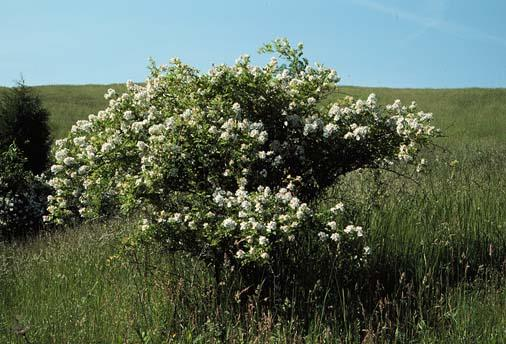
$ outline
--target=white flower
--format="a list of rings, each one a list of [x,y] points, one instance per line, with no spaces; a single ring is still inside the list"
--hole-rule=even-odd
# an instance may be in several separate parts
[[[134,121],[131,125],[132,131],[136,132],[134,133],[139,133],[147,123],[144,119],[143,121],[135,122]]]
[[[241,203],[241,207],[245,210],[249,210],[251,207],[251,203],[249,201],[245,200],[242,202]]]
[[[222,132],[220,136],[220,139],[226,141],[228,141],[230,139],[230,135],[229,132],[225,131],[226,132]]]
[[[344,204],[342,202],[338,202],[334,207],[329,210],[334,214],[337,214],[339,212],[344,212]]]
[[[214,202],[220,206],[222,206],[224,203],[225,199],[221,193],[215,193],[215,194],[213,198]]]
[[[328,113],[330,117],[334,117],[334,121],[336,121],[336,122],[340,119],[341,109],[339,105],[340,104],[333,104]]]
[[[81,166],[80,166],[78,170],[78,174],[82,175],[86,174],[89,170],[89,166],[85,165]]]
[[[407,145],[403,144],[399,147],[398,158],[399,160],[409,162],[407,161],[411,161],[413,159],[411,155],[410,156],[409,148]]]
[[[105,93],[104,98],[108,100],[112,98],[116,95],[116,91],[115,90],[110,88],[109,90],[108,88],[106,95]]]
[[[240,104],[236,102],[236,104],[235,102],[232,106],[232,110],[236,113],[238,114],[239,112],[240,114],[241,108]]]
[[[370,129],[368,126],[360,126],[353,130],[355,131],[353,132],[357,140],[359,140],[365,137],[369,133]]]
[[[226,218],[222,223],[223,227],[225,227],[227,229],[232,230],[236,228],[237,224],[233,219],[229,218]]]
[[[149,224],[147,223],[143,223],[141,226],[141,231],[145,232],[146,231],[149,229]]]
[[[417,166],[416,171],[418,173],[422,172],[423,171],[425,166],[426,166],[426,160],[423,158],[422,158]]]
[[[74,164],[75,163],[75,159],[72,157],[66,157],[63,161],[64,164],[68,166],[70,166]]]
[[[337,129],[337,127],[334,123],[330,123],[326,125],[325,124],[323,131],[323,137],[326,138],[330,137]]]
[[[336,242],[340,240],[340,235],[337,233],[333,233],[330,237],[331,240]]]
[[[335,70],[331,70],[327,77],[330,82],[338,82],[339,80],[340,79]]]
[[[255,220],[252,221],[251,217],[250,220],[250,221],[252,229],[256,230],[257,231],[261,231],[264,227],[264,225],[260,223]]]
[[[61,165],[52,165],[51,168],[51,172],[54,174],[58,173],[63,170],[64,167]]]
[[[258,240],[260,245],[264,245],[268,244],[269,240],[269,239],[264,236],[259,236],[259,239]]]
[[[306,203],[302,203],[298,209],[297,210],[296,215],[297,219],[301,220],[305,218],[311,211],[309,207],[308,207]]]
[[[260,255],[261,258],[266,260],[270,258],[268,257],[270,257],[268,253],[264,252]]]
[[[124,112],[123,117],[126,120],[131,120],[135,118],[135,116],[134,116],[132,111],[129,110]]]
[[[291,199],[289,203],[290,208],[295,209],[297,209],[299,207],[300,203],[299,199],[295,197]]]
[[[272,165],[276,167],[277,166],[281,165],[282,161],[282,157],[279,155],[275,157],[273,161]]]
[[[86,145],[86,138],[83,136],[79,137],[77,137],[73,139],[74,144],[78,146],[82,147]]]
[[[318,130],[318,124],[316,121],[311,123],[306,123],[304,127],[303,134],[304,136],[308,136],[309,134],[314,132]]]
[[[373,107],[376,106],[377,100],[376,95],[373,93],[371,93],[368,97],[366,103],[369,107]]]
[[[346,234],[350,234],[354,232],[356,233],[357,237],[362,237],[363,235],[363,230],[361,226],[347,225],[344,230],[344,231]]]
[[[344,136],[344,139],[354,139],[358,141],[362,140],[363,139],[367,136],[371,129],[367,126],[359,126],[355,123],[353,123],[350,127],[351,131],[347,132]]]
[[[268,135],[266,131],[262,131],[258,137],[258,142],[262,144],[266,142],[268,137]]]
[[[149,134],[154,136],[159,135],[160,135],[163,128],[163,125],[159,124],[158,125],[154,125],[149,128],[148,131]]]
[[[190,118],[192,114],[192,110],[191,109],[187,109],[181,114],[181,118],[184,119],[188,119]]]
[[[106,153],[112,151],[115,147],[113,143],[111,142],[105,142],[101,147],[101,152]]]
[[[354,226],[353,225],[349,225],[345,227],[344,232],[347,234],[349,234],[353,232],[354,228]]]
[[[335,221],[330,221],[332,222],[328,222],[327,225],[332,231],[335,231],[337,227],[337,225]]]
[[[267,225],[267,232],[271,232],[276,230],[277,226],[277,223],[274,221],[270,221]]]
[[[323,232],[320,231],[318,234],[318,236],[321,241],[325,241],[329,236],[327,233]]]
[[[235,256],[240,259],[244,257],[245,253],[242,249],[240,249],[236,252]]]
[[[68,149],[61,149],[63,150],[59,150],[55,153],[55,157],[58,162],[63,162],[63,158],[64,160],[68,155]]]

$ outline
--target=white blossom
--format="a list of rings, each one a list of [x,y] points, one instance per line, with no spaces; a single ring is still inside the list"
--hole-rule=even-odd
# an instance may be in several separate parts
[[[237,224],[233,219],[229,218],[228,218],[224,220],[222,224],[224,227],[230,230],[232,230],[236,228]]]

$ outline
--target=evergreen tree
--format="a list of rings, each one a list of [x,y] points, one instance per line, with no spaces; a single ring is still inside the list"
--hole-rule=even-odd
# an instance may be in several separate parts
[[[25,85],[22,79],[16,86],[3,92],[0,98],[0,148],[4,149],[14,143],[21,151],[26,158],[25,168],[36,174],[43,172],[46,168],[48,163],[48,155],[51,143],[49,125],[48,126],[49,112],[42,105],[40,98],[34,93],[33,89]]]

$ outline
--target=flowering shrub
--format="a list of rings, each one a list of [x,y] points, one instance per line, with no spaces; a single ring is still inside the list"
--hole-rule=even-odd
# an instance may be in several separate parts
[[[286,40],[277,40],[262,47],[262,52],[277,52],[286,63],[281,65],[274,56],[264,67],[252,66],[247,55],[241,56],[233,66],[220,65],[203,74],[174,58],[169,66],[151,66],[151,75],[143,86],[127,82],[127,92],[120,95],[111,90],[104,96],[110,101],[106,109],[75,124],[67,137],[56,142],[55,157],[50,183],[56,193],[49,200],[47,221],[62,223],[74,217],[91,218],[115,211],[141,211],[146,215],[135,240],[158,239],[172,251],[183,250],[217,264],[227,258],[236,266],[264,266],[272,263],[303,240],[312,240],[335,256],[360,265],[369,251],[365,242],[365,232],[361,227],[348,223],[341,203],[332,209],[313,211],[310,206],[324,188],[335,182],[338,176],[359,168],[376,168],[398,161],[419,164],[418,151],[437,133],[431,125],[431,113],[417,112],[415,102],[407,108],[398,101],[385,107],[379,106],[373,93],[365,100],[355,100],[349,97],[328,106],[322,106],[320,100],[335,89],[339,79],[335,71],[317,64],[314,68],[302,55],[302,44],[293,49]]]
[[[40,229],[42,225],[42,216],[46,211],[48,190],[45,183],[40,177],[36,177],[29,171],[24,171],[25,160],[16,145],[12,145],[4,151],[0,153],[0,238],[11,238],[15,236],[21,236]]]

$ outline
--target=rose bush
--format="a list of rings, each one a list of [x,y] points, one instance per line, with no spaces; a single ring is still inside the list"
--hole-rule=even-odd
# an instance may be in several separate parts
[[[151,75],[142,86],[127,82],[127,92],[120,95],[111,90],[104,96],[110,101],[106,109],[75,124],[67,137],[56,142],[50,183],[55,191],[49,202],[47,221],[61,223],[74,218],[91,219],[108,213],[137,211],[146,214],[133,241],[158,240],[171,251],[185,251],[219,265],[225,260],[238,267],[261,267],[288,261],[297,264],[293,249],[309,241],[340,261],[351,271],[353,266],[360,266],[369,251],[365,240],[366,230],[348,222],[344,205],[338,203],[332,209],[314,210],[312,206],[321,192],[343,174],[361,168],[376,168],[399,161],[416,165],[421,162],[418,152],[437,132],[431,124],[431,114],[417,111],[415,102],[405,107],[398,101],[385,107],[379,105],[373,93],[365,101],[347,97],[327,106],[322,106],[321,99],[336,89],[339,79],[335,71],[318,64],[312,67],[302,54],[302,45],[293,48],[286,40],[278,39],[260,49],[265,53],[277,53],[285,63],[280,64],[275,56],[263,67],[253,66],[248,55],[241,56],[234,65],[219,65],[204,74],[174,58],[169,66],[151,66]]]

